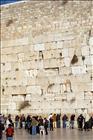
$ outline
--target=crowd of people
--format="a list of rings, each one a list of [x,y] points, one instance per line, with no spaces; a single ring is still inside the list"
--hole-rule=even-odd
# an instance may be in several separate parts
[[[69,128],[74,129],[75,127],[75,121],[77,121],[77,123],[78,129],[82,131],[83,130],[87,131],[92,130],[93,124],[93,116],[84,117],[81,113],[77,118],[75,115],[76,114],[72,114],[68,117],[65,113],[64,115],[58,114],[52,114],[52,113],[47,117],[38,116],[24,115],[25,114],[20,115],[16,115],[13,120],[13,118],[12,117],[10,113],[6,118],[5,116],[0,114],[0,140],[2,140],[2,133],[4,132],[6,135],[6,139],[9,140],[13,140],[14,130],[15,129],[20,129],[24,128],[25,129],[32,135],[40,134],[41,135],[48,135],[48,132],[49,130],[52,131],[56,128],[61,128],[62,126],[65,130],[66,127],[71,127]]]

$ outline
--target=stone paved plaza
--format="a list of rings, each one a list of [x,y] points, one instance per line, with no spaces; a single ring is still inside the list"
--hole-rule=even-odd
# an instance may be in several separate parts
[[[67,128],[66,130],[64,129],[55,129],[55,130],[50,132],[50,130],[48,135],[39,136],[41,135],[37,135],[31,136],[33,135],[27,134],[29,133],[24,130],[22,130],[18,129],[15,133],[15,135],[14,140],[93,140],[93,130],[91,131],[84,132],[83,130],[83,132],[76,130],[78,129],[71,130]],[[6,140],[4,136],[3,139],[4,140]]]

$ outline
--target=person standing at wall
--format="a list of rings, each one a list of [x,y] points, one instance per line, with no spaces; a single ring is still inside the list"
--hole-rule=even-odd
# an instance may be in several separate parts
[[[48,121],[45,117],[44,120],[44,122],[45,134],[48,135],[48,129],[47,131],[48,127]]]
[[[19,126],[19,116],[17,114],[15,117],[15,127],[18,128]]]
[[[80,129],[82,132],[83,128],[83,125],[85,121],[85,119],[82,114],[80,114],[77,119],[79,131]]]
[[[63,124],[63,128],[66,128],[66,124],[68,120],[68,118],[66,114],[64,114],[62,118]]]
[[[0,120],[0,140],[2,140],[2,134],[4,129],[4,125]]]
[[[13,140],[14,130],[14,129],[10,123],[8,127],[6,130],[6,140]]]
[[[61,114],[57,114],[56,118],[57,128],[60,128],[60,120]]]
[[[52,117],[49,119],[50,123],[50,132],[52,130],[53,132],[53,118]]]
[[[75,116],[75,114],[72,114],[70,118],[70,126],[73,130],[74,128]]]
[[[52,116],[53,120],[53,128],[56,128],[56,114],[55,114]]]

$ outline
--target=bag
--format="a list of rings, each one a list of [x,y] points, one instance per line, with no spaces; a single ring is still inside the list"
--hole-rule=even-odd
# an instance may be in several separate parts
[[[14,132],[13,128],[7,128],[6,133],[7,136],[10,137],[8,136],[12,137],[14,133]]]
[[[44,126],[47,127],[48,127],[48,120],[45,120],[45,122]]]

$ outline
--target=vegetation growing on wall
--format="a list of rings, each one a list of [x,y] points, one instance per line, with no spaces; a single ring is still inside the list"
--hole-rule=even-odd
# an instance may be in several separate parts
[[[28,101],[25,101],[21,102],[21,103],[18,110],[21,111],[22,109],[26,109],[25,108],[30,106],[29,102]]]
[[[78,62],[78,57],[75,55],[74,55],[71,61],[71,64],[74,64]]]

